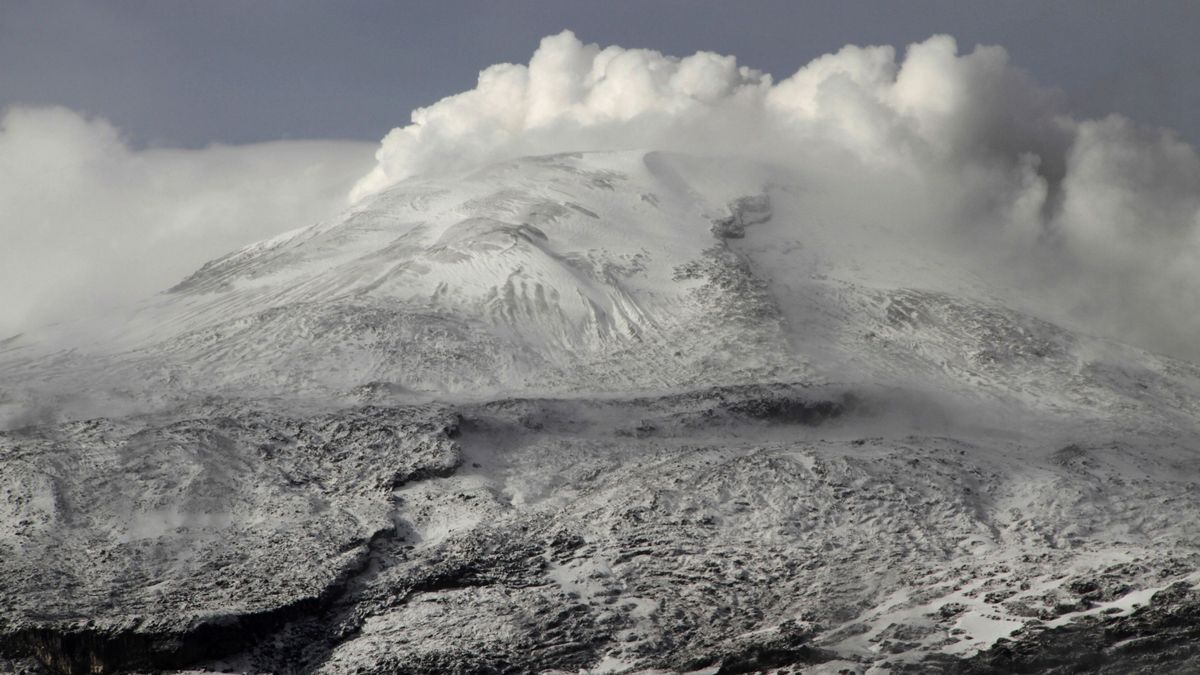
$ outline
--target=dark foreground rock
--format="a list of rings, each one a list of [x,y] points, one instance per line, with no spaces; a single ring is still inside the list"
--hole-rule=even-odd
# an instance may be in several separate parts
[[[1154,675],[1169,673],[1200,673],[1200,591],[1187,582],[1179,582],[1151,596],[1149,604],[1127,615],[1082,617],[1065,626],[1055,628],[1027,629],[968,659],[932,658],[915,667],[908,667],[902,672],[974,675],[998,675],[1010,673],[1043,673],[1052,675],[1086,673]]]
[[[1078,440],[1079,461],[1061,462],[1058,443],[1039,448],[982,435],[972,442],[897,430],[896,413],[918,400],[901,392],[767,383],[619,399],[512,399],[457,405],[386,406],[387,390],[371,394],[378,404],[287,415],[235,401],[209,400],[168,416],[80,422],[0,434],[0,505],[7,510],[0,563],[0,672],[96,673],[177,670],[324,673],[628,672],[649,669],[732,673],[822,668],[854,672],[885,663],[898,672],[1188,672],[1197,665],[1196,542],[1162,524],[1164,501],[1175,520],[1200,518],[1191,482],[1146,478],[1162,472],[1153,455]],[[1137,538],[1086,523],[1137,522],[1146,534]],[[1162,587],[1145,608],[1121,606],[1130,593]],[[1077,620],[1049,629],[1046,620]]]
[[[36,658],[56,672],[74,673],[173,668],[239,651],[295,620],[322,611],[367,564],[377,540],[395,535],[390,491],[406,482],[450,474],[461,462],[456,415],[435,407],[361,408],[305,418],[289,417],[227,404],[207,405],[179,419],[149,419],[119,423],[97,420],[0,435],[0,461],[6,481],[0,505],[22,514],[0,560],[0,655]]]

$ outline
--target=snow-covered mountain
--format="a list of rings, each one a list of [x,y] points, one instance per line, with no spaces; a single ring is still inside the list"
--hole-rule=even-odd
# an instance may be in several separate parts
[[[627,150],[530,157],[463,172],[410,178],[359,203],[337,219],[288,233],[210,262],[173,288],[109,321],[59,326],[0,342],[0,594],[0,652],[16,666],[70,672],[201,667],[280,672],[744,671],[793,667],[815,672],[1006,672],[1088,664],[1118,672],[1200,668],[1196,621],[1171,623],[1170,616],[1200,612],[1200,453],[1200,367],[1080,332],[1053,319],[1052,304],[976,256],[959,256],[952,234],[847,220],[811,178],[758,162]]]
[[[19,336],[5,344],[5,364],[30,378],[12,378],[8,415],[18,414],[21,387],[98,399],[111,402],[114,388],[127,396],[205,392],[235,395],[339,397],[367,383],[427,397],[655,392],[685,387],[783,380],[911,385],[1058,408],[1153,404],[1146,409],[1194,412],[1192,366],[1081,335],[1038,319],[1025,296],[990,277],[975,258],[956,258],[911,231],[829,221],[820,195],[779,169],[731,160],[632,151],[526,158],[459,175],[409,180],[364,202],[333,221],[294,231],[215,260],[121,321],[73,326],[45,337]]]

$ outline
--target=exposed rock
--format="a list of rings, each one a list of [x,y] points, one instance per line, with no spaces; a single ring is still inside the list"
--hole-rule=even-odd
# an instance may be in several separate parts
[[[766,170],[671,154],[631,152],[528,157],[465,173],[411,179],[369,198],[339,218],[275,238],[214,261],[131,316],[72,327],[72,335],[12,338],[0,347],[0,521],[0,671],[62,673],[178,669],[307,673],[578,672],[818,670],[824,672],[1187,672],[1195,669],[1200,523],[1200,367],[1071,331],[1032,315],[1024,298],[990,284],[980,271],[910,250],[911,266],[866,250],[921,246],[881,228],[877,245],[861,249],[823,216],[811,188]]]

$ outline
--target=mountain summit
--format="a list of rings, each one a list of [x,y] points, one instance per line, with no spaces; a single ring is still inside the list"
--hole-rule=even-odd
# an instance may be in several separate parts
[[[1087,662],[1116,672],[1197,666],[1197,622],[1175,625],[1169,617],[1200,610],[1199,477],[1200,366],[1092,336],[1052,319],[1002,263],[963,255],[953,232],[894,227],[874,213],[835,209],[820,177],[762,162],[664,152],[622,151],[538,156],[408,178],[364,199],[338,218],[276,237],[211,262],[165,292],[109,321],[65,325],[0,342],[0,562],[0,660],[64,673],[197,668],[279,672],[739,672],[792,667],[824,672],[1001,672]]]

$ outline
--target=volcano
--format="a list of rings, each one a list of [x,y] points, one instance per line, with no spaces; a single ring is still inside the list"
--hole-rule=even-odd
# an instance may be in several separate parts
[[[1200,667],[1200,436],[1200,366],[1093,335],[1054,318],[1018,284],[924,233],[845,221],[815,178],[751,160],[632,150],[540,156],[408,178],[359,202],[338,218],[290,232],[214,260],[162,293],[114,316],[53,326],[0,342],[0,551],[0,666],[65,673],[173,670],[268,672],[1056,672],[1189,672]]]

